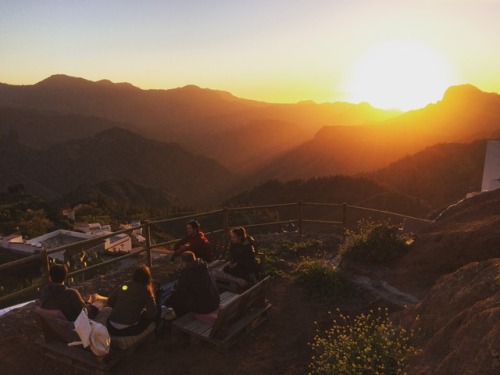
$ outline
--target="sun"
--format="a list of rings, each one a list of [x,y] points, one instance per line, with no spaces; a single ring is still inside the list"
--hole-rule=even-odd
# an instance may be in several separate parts
[[[441,98],[444,92],[452,83],[452,79],[450,69],[444,58],[436,51],[424,45],[413,42],[395,42],[381,45],[372,49],[359,59],[358,63],[353,67],[352,74],[347,83],[347,91],[351,102],[367,102],[379,108],[397,108],[403,110],[413,109],[422,107]]]

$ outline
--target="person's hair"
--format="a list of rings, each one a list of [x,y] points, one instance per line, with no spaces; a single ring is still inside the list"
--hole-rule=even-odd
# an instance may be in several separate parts
[[[242,240],[243,240],[247,237],[247,233],[245,229],[246,228],[240,227],[236,228],[233,228],[231,231],[231,233],[235,234],[236,236]]]
[[[143,265],[134,270],[132,280],[137,283],[142,284],[146,286],[152,286],[152,277],[151,272],[148,266],[144,265]]]
[[[196,259],[196,258],[195,254],[191,251],[187,251],[181,254],[181,258],[182,262],[189,264],[193,263]]]
[[[68,269],[66,265],[52,265],[49,272],[50,280],[55,283],[59,283],[59,284],[64,282],[66,278],[68,273]]]
[[[188,225],[189,225],[195,230],[199,230],[200,226],[200,223],[197,221],[193,219],[194,220],[192,220],[185,224]]]

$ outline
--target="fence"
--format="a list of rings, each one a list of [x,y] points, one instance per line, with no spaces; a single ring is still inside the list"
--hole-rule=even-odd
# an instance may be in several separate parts
[[[152,250],[170,245],[178,241],[173,239],[158,242],[153,240],[152,231],[154,229],[181,221],[196,218],[215,216],[213,220],[208,222],[214,227],[206,234],[223,234],[226,240],[231,227],[237,225],[243,225],[247,228],[278,227],[292,223],[296,226],[299,236],[302,236],[306,225],[327,225],[331,227],[340,227],[343,234],[351,223],[367,216],[366,212],[376,216],[395,217],[404,221],[408,220],[421,226],[431,222],[428,220],[391,212],[344,204],[300,202],[279,204],[245,207],[235,207],[165,219],[152,221],[146,220],[142,225],[121,230],[82,241],[50,249],[43,249],[40,253],[0,265],[0,274],[27,264],[35,262],[41,263],[42,269],[42,282],[47,282],[50,264],[49,256],[55,253],[75,249],[84,249],[101,244],[106,239],[119,234],[129,234],[140,229],[143,229],[144,245],[135,249],[131,252],[100,263],[83,268],[69,273],[68,277],[73,277],[86,272],[104,267],[141,254],[146,254],[146,264],[151,267],[153,262]],[[237,223],[231,223],[230,215],[241,214],[249,211],[253,212],[260,211],[275,212],[276,220],[267,222],[255,223],[251,222],[243,223],[241,219]],[[36,284],[0,297],[0,307],[8,301],[39,289],[41,284]],[[309,209],[307,213],[316,212],[319,208],[326,209],[326,213],[338,220],[324,220],[308,218],[304,211]],[[280,210],[285,213],[280,215]]]

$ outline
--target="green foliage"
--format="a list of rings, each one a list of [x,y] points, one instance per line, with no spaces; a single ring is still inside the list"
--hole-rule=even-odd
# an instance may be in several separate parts
[[[333,325],[324,332],[318,331],[311,344],[313,355],[310,365],[310,374],[343,374],[347,375],[354,374],[400,374],[404,373],[407,356],[416,352],[410,341],[413,336],[413,332],[406,332],[403,328],[396,326],[390,321],[387,310],[378,309],[378,311],[371,311],[367,314],[362,314],[353,318],[340,314],[339,321],[333,320]]]
[[[403,255],[408,250],[408,236],[400,232],[399,228],[386,222],[374,222],[362,219],[359,223],[359,229],[357,232],[353,231],[348,231],[346,240],[340,247],[340,254],[343,260],[346,260],[361,263],[388,263]]]
[[[308,296],[330,305],[336,304],[355,299],[358,295],[358,291],[353,283],[349,280],[344,272],[336,268],[326,260],[314,260],[307,258],[299,263],[295,271],[295,282],[305,288]]]
[[[15,232],[19,232],[23,235],[30,238],[35,237],[48,232],[53,229],[54,223],[58,219],[53,215],[53,211],[46,202],[33,196],[17,192],[15,193],[0,193],[0,234],[8,235]]]
[[[297,260],[301,256],[317,250],[321,243],[320,241],[314,240],[298,242],[294,242],[289,240],[283,240],[267,248],[259,249],[264,255],[261,261],[261,267],[263,275],[280,276],[284,276],[286,270],[289,266],[289,262]]]

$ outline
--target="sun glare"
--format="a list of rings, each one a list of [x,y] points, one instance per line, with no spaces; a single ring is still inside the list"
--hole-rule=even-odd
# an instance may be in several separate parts
[[[450,70],[442,56],[437,52],[423,45],[409,42],[403,43],[392,43],[379,46],[366,53],[353,68],[351,77],[347,84],[347,89],[350,101],[359,102],[368,102],[376,107],[385,108],[395,108],[406,110],[422,107],[431,102],[435,102],[441,98],[444,92],[452,83]]]

